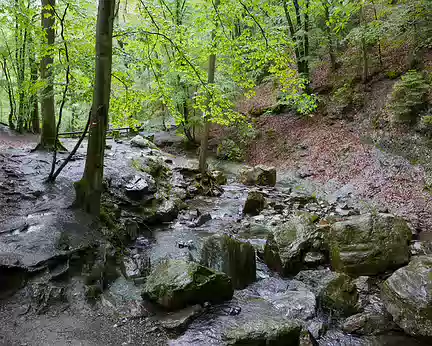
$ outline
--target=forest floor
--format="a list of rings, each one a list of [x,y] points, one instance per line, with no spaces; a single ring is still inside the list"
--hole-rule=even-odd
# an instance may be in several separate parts
[[[323,106],[315,117],[300,117],[293,114],[264,115],[257,119],[256,124],[258,135],[248,148],[247,161],[250,165],[263,164],[275,166],[279,171],[292,170],[300,177],[334,189],[342,189],[352,191],[356,199],[375,206],[406,218],[417,232],[424,232],[421,236],[430,239],[432,235],[432,196],[428,188],[432,171],[430,164],[432,151],[427,139],[411,129],[397,128],[391,125],[385,109],[395,81],[384,77],[376,77],[359,94],[363,103],[360,107],[348,109],[335,117],[327,115]],[[257,96],[251,100],[249,104],[241,104],[243,110],[269,107],[276,102],[274,92],[265,87],[257,90]],[[327,99],[328,107],[334,107],[333,103]]]
[[[287,114],[282,115],[262,117],[258,122],[258,127],[262,135],[250,145],[248,153],[248,163],[252,165],[261,164],[271,165],[277,167],[279,171],[288,170],[296,170],[301,178],[307,178],[323,185],[330,183],[338,188],[349,187],[358,199],[370,202],[382,208],[387,208],[391,212],[404,217],[409,220],[414,228],[418,231],[432,230],[432,195],[425,189],[426,183],[426,171],[421,165],[413,165],[406,159],[400,156],[384,152],[367,142],[354,123],[341,120],[327,122],[321,118],[300,118]]]

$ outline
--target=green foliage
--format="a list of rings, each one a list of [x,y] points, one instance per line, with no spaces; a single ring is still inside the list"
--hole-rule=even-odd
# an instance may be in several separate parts
[[[394,122],[413,124],[417,121],[421,111],[423,110],[427,103],[427,95],[429,88],[429,86],[422,74],[416,71],[411,70],[404,75],[394,86],[390,102],[390,108],[394,115]]]
[[[227,133],[222,141],[217,148],[217,156],[219,159],[235,161],[242,161],[245,159],[246,149],[252,140],[256,138],[257,132],[251,125],[247,123],[242,121],[237,123],[231,127],[227,129]]]

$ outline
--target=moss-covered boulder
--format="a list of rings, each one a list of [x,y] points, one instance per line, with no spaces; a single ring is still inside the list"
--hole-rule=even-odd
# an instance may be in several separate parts
[[[258,215],[265,207],[265,199],[264,194],[258,191],[250,191],[248,194],[243,210],[243,214],[256,215]]]
[[[391,275],[384,283],[382,289],[382,298],[386,308],[393,317],[393,320],[407,333],[416,336],[432,337],[432,256],[420,256],[415,258],[405,267],[401,268]]]
[[[309,263],[305,263],[305,258],[310,252],[321,253],[326,257],[327,253],[327,248],[326,239],[327,231],[314,225],[309,218],[302,216],[294,216],[287,222],[276,229],[274,233],[268,235],[267,241],[264,250],[264,261],[270,269],[278,272],[283,275],[290,275],[295,274],[302,269],[312,265]]]
[[[201,264],[205,266],[227,274],[231,278],[234,288],[241,289],[245,287],[256,280],[256,262],[255,249],[250,243],[238,240],[225,234],[212,236],[206,239],[201,250]]]
[[[359,276],[362,275],[374,275],[382,273],[388,270],[396,269],[409,262],[410,254],[409,245],[412,235],[407,223],[402,219],[389,214],[381,214],[375,215],[369,214],[365,214],[351,217],[344,221],[337,222],[332,226],[330,238],[330,254],[332,267],[337,271]]]
[[[227,345],[240,345],[263,346],[298,346],[299,344],[302,327],[299,322],[292,320],[281,320],[276,323],[272,320],[262,319],[264,320],[246,322],[245,324],[236,327],[226,332],[223,337]]]
[[[132,147],[136,147],[144,149],[158,149],[156,145],[153,142],[146,138],[140,135],[137,135],[130,140],[130,144]]]
[[[226,274],[216,271],[193,262],[189,262],[178,260],[167,259],[157,265],[148,277],[143,290],[143,297],[151,300],[169,310],[174,310],[183,308],[189,305],[200,304],[207,302],[218,303],[232,298],[233,292],[232,284],[230,279]]]
[[[324,309],[343,316],[349,316],[359,312],[359,295],[356,286],[351,278],[345,274],[336,274],[336,276],[327,283],[321,292],[318,299],[319,299],[320,304]]]
[[[248,167],[244,169],[240,172],[240,181],[242,184],[252,186],[252,185],[265,186],[275,186],[276,182],[276,169],[273,167],[268,167],[260,165],[253,167]]]

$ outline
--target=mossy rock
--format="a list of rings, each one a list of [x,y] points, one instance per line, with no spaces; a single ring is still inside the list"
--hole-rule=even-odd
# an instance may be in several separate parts
[[[264,319],[256,321],[249,321],[240,326],[234,328],[226,332],[223,337],[227,345],[239,345],[262,346],[298,346],[300,341],[300,335],[302,331],[302,327],[299,322],[292,320],[281,320],[276,323],[273,319],[268,320]]]
[[[343,316],[349,316],[359,312],[359,307],[358,303],[359,299],[359,295],[356,286],[353,281],[352,278],[345,274],[338,274],[336,277],[329,281],[319,296],[319,300],[323,308],[333,313],[342,315]]]
[[[276,182],[276,169],[273,167],[268,167],[260,165],[254,167],[247,167],[240,172],[240,181],[242,184],[252,186],[252,185],[265,186],[275,186]]]
[[[243,214],[256,215],[258,215],[265,207],[265,199],[264,194],[258,191],[250,191],[248,194],[243,210]]]
[[[324,260],[327,256],[327,244],[326,231],[314,225],[308,217],[300,216],[293,216],[290,220],[276,229],[273,234],[268,235],[266,244],[264,250],[264,261],[270,269],[276,271],[285,276],[293,275],[302,269],[310,266],[310,263],[305,264],[305,256],[311,252],[323,254]]]
[[[227,274],[231,278],[234,288],[238,289],[242,289],[256,280],[256,262],[255,249],[250,243],[238,240],[225,234],[212,236],[206,239],[201,250],[201,258],[200,263],[203,265]]]
[[[415,257],[406,267],[401,268],[391,275],[384,283],[382,287],[382,298],[387,311],[393,316],[393,320],[407,333],[414,336],[432,337],[432,255]]]
[[[212,270],[197,263],[178,260],[167,259],[157,265],[148,277],[143,290],[143,297],[148,298],[169,310],[175,310],[183,308],[189,305],[202,304],[206,302],[219,303],[232,298],[233,294],[233,289],[231,280],[226,274]]]
[[[366,275],[375,275],[399,268],[408,262],[410,257],[410,251],[409,246],[412,235],[407,223],[402,219],[389,214],[365,214],[348,218],[347,220],[334,223],[331,229],[330,240],[330,254],[332,267],[337,271],[346,273],[357,276]]]

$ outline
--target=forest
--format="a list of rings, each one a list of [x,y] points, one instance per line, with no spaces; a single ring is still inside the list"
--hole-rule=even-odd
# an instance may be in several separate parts
[[[432,0],[0,0],[0,344],[9,345],[238,345],[429,345],[432,333]]]

